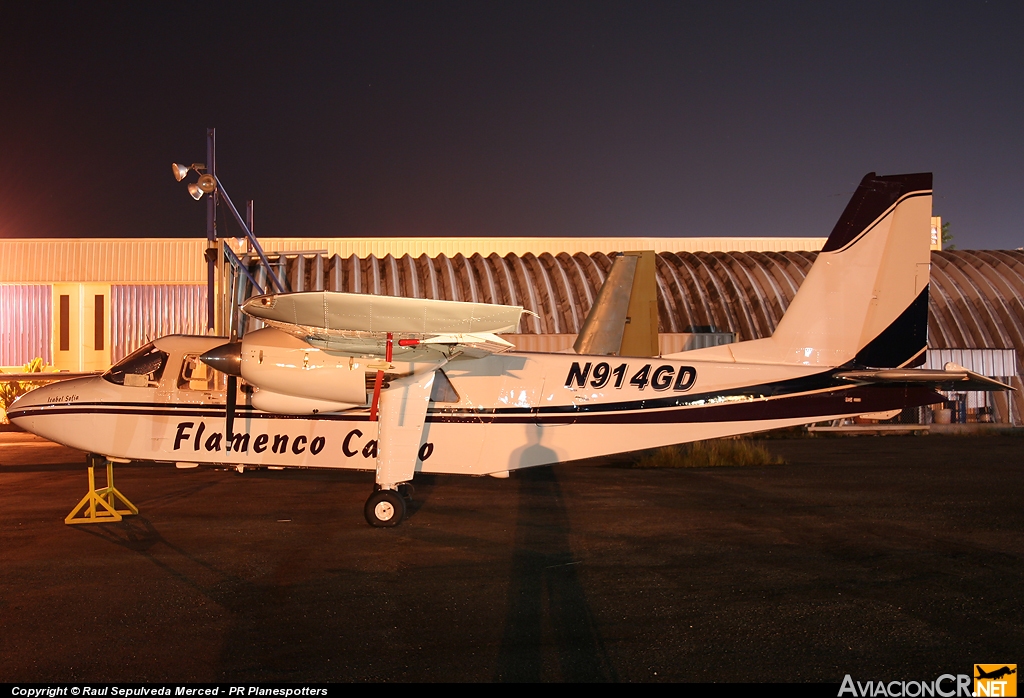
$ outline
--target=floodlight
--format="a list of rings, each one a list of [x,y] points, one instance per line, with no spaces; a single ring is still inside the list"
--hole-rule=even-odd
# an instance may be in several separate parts
[[[172,169],[175,180],[181,182],[191,169],[187,166],[176,163],[172,163]]]
[[[189,194],[197,201],[201,199],[204,193],[197,184],[189,184],[187,188],[188,188]]]
[[[209,194],[215,191],[217,187],[216,178],[210,174],[202,174],[197,181],[198,188],[204,193]]]

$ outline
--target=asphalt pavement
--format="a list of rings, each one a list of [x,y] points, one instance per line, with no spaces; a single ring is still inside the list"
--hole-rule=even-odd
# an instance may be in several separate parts
[[[658,681],[840,682],[847,673],[860,680],[932,680],[942,673],[970,673],[973,663],[1017,663],[1024,657],[1024,507],[1024,437],[904,436],[770,440],[764,444],[787,459],[787,465],[638,471],[610,461],[533,469],[504,480],[450,476],[419,476],[409,518],[397,529],[371,529],[362,512],[372,474],[285,470],[248,472],[151,464],[116,465],[116,486],[140,508],[140,515],[101,525],[69,526],[62,521],[87,488],[83,455],[22,434],[0,433],[0,682]]]

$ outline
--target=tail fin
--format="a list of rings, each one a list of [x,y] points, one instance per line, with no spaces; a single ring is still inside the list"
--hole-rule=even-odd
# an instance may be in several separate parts
[[[887,176],[866,175],[840,218],[772,338],[783,356],[792,361],[830,365],[856,364],[880,368],[922,364],[927,341],[927,294],[930,264],[930,223],[932,196],[932,177],[930,173]]]
[[[923,364],[927,335],[932,179],[931,173],[882,176],[870,173],[864,177],[771,338],[729,345],[734,361],[798,363],[807,365],[897,368]]]

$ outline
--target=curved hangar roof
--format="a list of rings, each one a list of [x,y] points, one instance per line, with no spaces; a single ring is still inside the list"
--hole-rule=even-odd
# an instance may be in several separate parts
[[[329,290],[520,305],[536,313],[539,317],[523,316],[519,332],[537,334],[577,334],[613,261],[606,253],[544,253],[436,256],[402,257],[298,255],[280,259],[293,290]],[[707,331],[734,332],[740,341],[771,335],[818,253],[785,251],[779,252],[660,252],[656,263],[661,332]],[[1024,351],[1024,251],[942,251],[932,253],[929,334],[932,348],[1016,348],[1020,357]],[[265,272],[253,266],[260,283],[266,285]]]

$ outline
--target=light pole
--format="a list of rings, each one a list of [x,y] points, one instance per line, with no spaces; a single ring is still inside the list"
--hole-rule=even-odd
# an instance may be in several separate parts
[[[216,242],[217,238],[216,219],[217,206],[219,195],[216,188],[211,192],[204,192],[211,194],[207,201],[207,248],[205,253],[207,262],[208,292],[207,300],[208,322],[208,329],[213,330],[215,326],[215,301],[214,297],[217,256]],[[216,128],[207,128],[207,162],[210,176],[216,179]]]
[[[177,181],[182,181],[190,171],[195,171],[199,176],[196,182],[188,185],[189,194],[198,201],[206,194],[210,195],[207,201],[207,239],[208,245],[205,253],[208,273],[208,329],[215,329],[215,272],[218,259],[216,214],[218,205],[221,200],[226,204],[244,233],[251,247],[257,254],[277,292],[285,294],[288,290],[273,270],[262,248],[256,239],[249,224],[243,219],[216,175],[215,166],[215,129],[210,127],[207,131],[207,163],[194,163],[190,165],[172,164],[173,175]],[[244,274],[251,279],[246,268]],[[248,214],[251,221],[251,205]],[[253,286],[261,291],[257,285]]]

